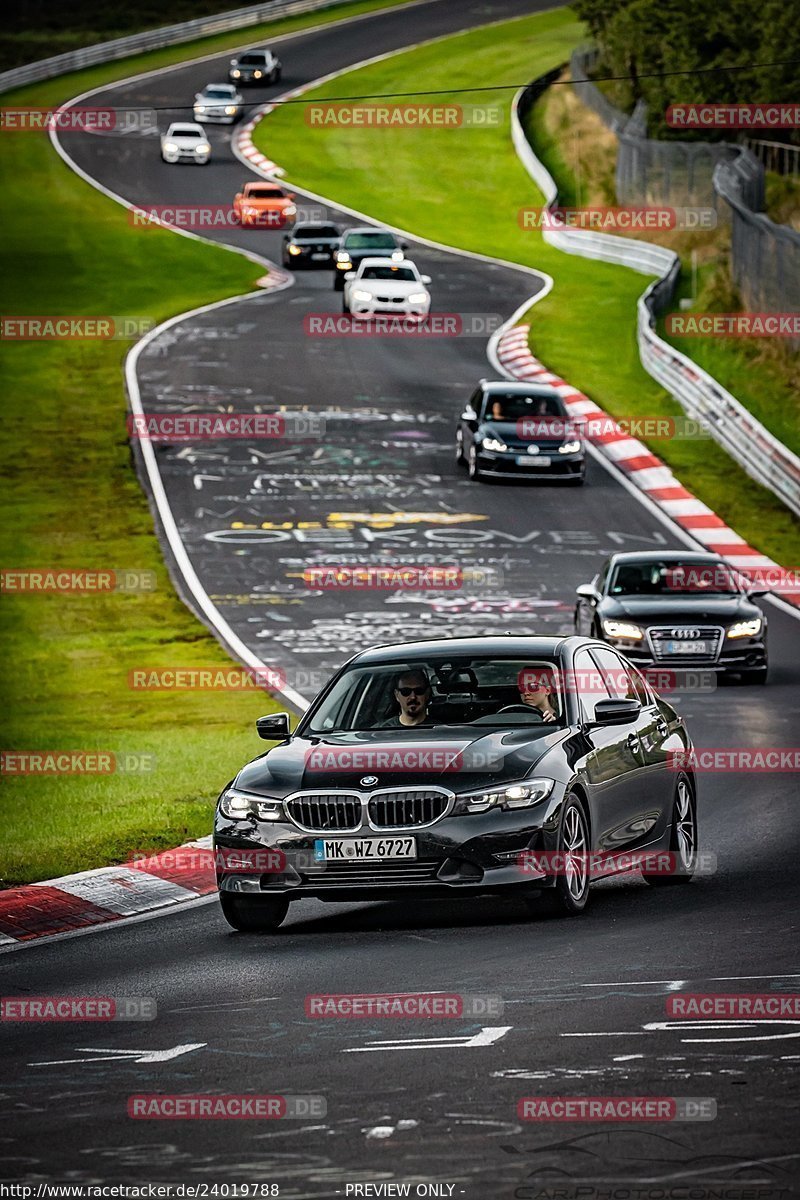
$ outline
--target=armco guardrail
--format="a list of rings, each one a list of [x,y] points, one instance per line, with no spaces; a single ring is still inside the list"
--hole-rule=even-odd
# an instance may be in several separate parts
[[[637,307],[637,340],[642,364],[651,376],[665,387],[691,417],[699,420],[726,451],[758,482],[769,489],[800,516],[800,459],[759,423],[737,399],[694,362],[661,339],[655,332],[656,315],[664,310],[671,300],[680,269],[680,258],[671,250],[632,239],[570,228],[543,229],[543,240],[567,253],[623,265],[646,274],[659,276],[640,297]],[[558,68],[517,92],[512,107],[512,140],[520,160],[543,195],[548,209],[558,206],[557,184],[533,151],[525,134],[523,122],[531,106],[560,72]]]
[[[0,73],[0,93],[11,88],[54,77],[87,67],[120,59],[142,52],[190,41],[198,38],[249,27],[277,17],[296,15],[325,8],[337,7],[349,0],[268,0],[268,2],[155,29],[83,48],[29,64]]]

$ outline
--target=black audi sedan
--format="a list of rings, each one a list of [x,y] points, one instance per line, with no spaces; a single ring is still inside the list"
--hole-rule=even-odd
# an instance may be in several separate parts
[[[562,398],[555,389],[545,386],[482,380],[461,414],[456,430],[456,462],[466,465],[470,478],[477,481],[486,478],[557,478],[574,486],[582,486],[585,476],[585,449],[580,422],[570,416]]]
[[[591,583],[579,585],[574,616],[574,632],[595,637],[623,651],[630,661],[640,666],[676,666],[712,670],[720,674],[737,674],[744,683],[764,684],[768,673],[767,616],[752,600],[766,594],[764,589],[752,588],[722,557],[702,552],[666,552],[620,553],[609,557]]]
[[[696,789],[691,742],[683,720],[620,654],[597,641],[579,637],[519,637],[511,635],[411,642],[368,649],[351,658],[321,691],[292,732],[285,712],[258,719],[259,736],[279,743],[244,767],[219,796],[214,823],[215,862],[223,915],[237,931],[269,931],[281,924],[290,901],[310,897],[332,901],[446,897],[515,891],[534,908],[575,916],[585,908],[590,881],[637,867],[651,884],[688,882],[695,870],[697,851]]]
[[[337,225],[330,223],[299,222],[295,225],[291,234],[284,234],[282,249],[282,262],[285,267],[302,267],[330,269],[334,267],[335,254],[339,246],[341,235],[341,231]]]

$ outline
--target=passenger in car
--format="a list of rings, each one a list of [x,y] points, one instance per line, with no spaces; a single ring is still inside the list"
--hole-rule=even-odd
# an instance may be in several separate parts
[[[503,712],[517,710],[523,706],[536,710],[539,714],[543,722],[550,723],[559,719],[556,703],[557,690],[552,670],[532,665],[520,671],[518,677],[518,686],[520,694],[520,703],[509,705],[498,711]]]

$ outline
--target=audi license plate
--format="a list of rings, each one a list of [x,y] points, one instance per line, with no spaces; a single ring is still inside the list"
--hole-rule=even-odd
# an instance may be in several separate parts
[[[697,655],[711,657],[713,654],[713,643],[706,641],[675,641],[671,640],[666,642],[666,653],[673,655]]]
[[[373,862],[399,858],[413,859],[417,857],[416,839],[412,837],[387,837],[383,838],[350,838],[314,839],[314,858],[316,862],[349,862],[364,861]]]
[[[551,464],[551,458],[547,456],[528,457],[526,456],[517,456],[516,461],[517,465],[527,467],[540,468],[549,467]]]

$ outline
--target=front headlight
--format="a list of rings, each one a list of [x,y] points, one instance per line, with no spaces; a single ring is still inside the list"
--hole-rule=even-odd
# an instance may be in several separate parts
[[[554,779],[535,778],[517,783],[502,785],[499,789],[458,796],[453,811],[454,815],[485,812],[492,808],[515,809],[531,807],[550,795],[554,786]]]
[[[578,452],[581,448],[581,442],[578,440],[572,440],[564,443],[560,446],[558,452],[562,454],[568,454]]]
[[[299,255],[302,251],[301,247],[291,242],[288,246],[288,252],[292,255]]]
[[[235,115],[237,109],[236,105],[227,105],[224,110],[226,115]]]
[[[285,207],[283,211],[285,216],[292,216],[296,214],[297,210],[296,205],[290,204]]]
[[[238,820],[254,815],[258,820],[275,821],[284,819],[283,808],[281,801],[267,797],[260,796],[231,787],[227,789],[221,796],[219,802],[220,811],[225,817]]]
[[[203,154],[210,153],[211,148],[208,143],[200,143],[196,148],[196,153]]]
[[[178,152],[178,147],[176,143],[170,142],[166,142],[164,145],[164,151],[169,153]]]
[[[508,449],[507,445],[500,439],[492,437],[483,438],[482,448],[491,452],[503,452]]]
[[[409,303],[420,304],[427,303],[428,295],[426,292],[411,293],[407,298]]]
[[[231,75],[236,78],[239,78],[241,75],[241,71],[237,69],[235,69],[231,71]]]
[[[363,289],[355,289],[352,293],[352,299],[359,301],[369,301],[373,298],[371,293]]]
[[[349,253],[345,251],[340,250],[336,252],[336,258],[337,262],[348,267],[352,266]]]
[[[603,620],[603,629],[605,634],[612,638],[639,640],[643,639],[643,630],[637,625],[627,622],[611,620]]]
[[[259,70],[255,70],[254,73],[254,78],[258,79],[262,77],[262,72]]]
[[[194,111],[197,113],[201,113],[205,112],[205,106],[197,103],[194,107]]]
[[[404,258],[404,252],[401,250],[397,250],[392,253],[391,257],[393,261],[402,261]]]
[[[756,636],[760,631],[762,627],[762,619],[760,616],[755,618],[738,622],[728,628],[726,637],[731,639],[735,638]]]

